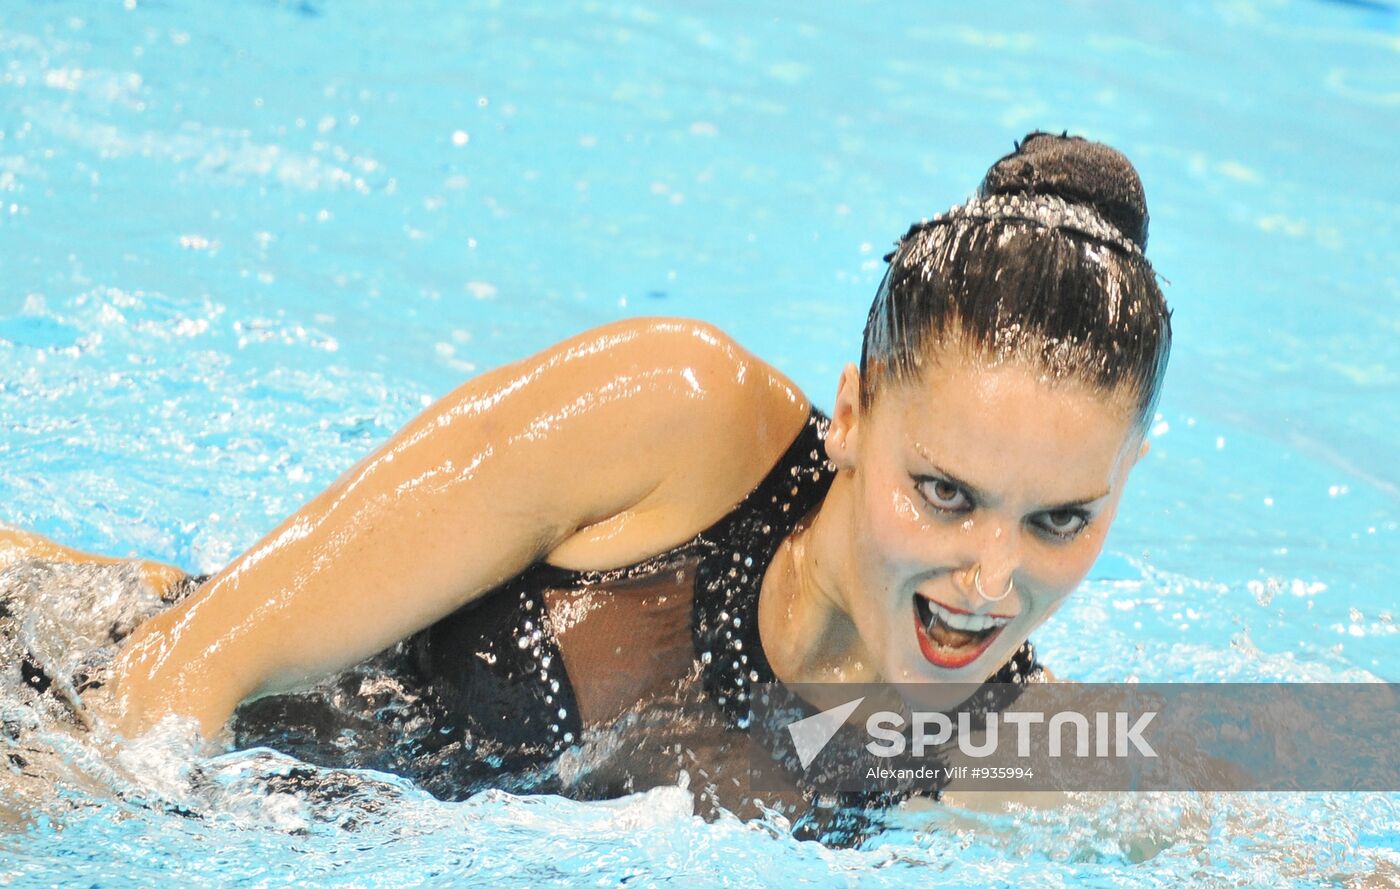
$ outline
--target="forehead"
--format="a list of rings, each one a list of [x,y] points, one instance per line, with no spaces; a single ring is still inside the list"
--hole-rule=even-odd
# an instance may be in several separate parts
[[[1043,502],[1063,502],[1099,494],[1114,487],[1120,465],[1137,441],[1131,415],[1123,400],[1073,380],[1052,380],[1021,362],[993,363],[973,358],[958,350],[941,350],[937,360],[927,363],[919,380],[888,387],[876,402],[872,419],[878,438],[937,462],[938,467],[990,494]]]

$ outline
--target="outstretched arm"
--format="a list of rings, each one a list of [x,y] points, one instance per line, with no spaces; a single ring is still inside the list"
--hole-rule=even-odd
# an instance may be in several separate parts
[[[569,540],[578,530],[630,511],[650,510],[698,460],[740,459],[738,449],[754,449],[741,432],[718,444],[707,430],[734,428],[734,404],[747,398],[746,355],[710,328],[690,322],[643,319],[602,327],[522,362],[482,375],[445,396],[226,567],[191,598],[137,629],[118,660],[114,677],[123,735],[134,736],[172,712],[196,718],[205,736],[214,734],[243,699],[284,691],[346,667],[419,630],[499,584]]]
[[[123,558],[103,556],[67,547],[39,534],[7,526],[0,525],[0,572],[19,560],[30,558],[40,559],[52,562],[109,564],[131,561]],[[138,560],[143,577],[156,593],[163,594],[172,584],[186,577],[185,571],[176,566],[150,560]]]

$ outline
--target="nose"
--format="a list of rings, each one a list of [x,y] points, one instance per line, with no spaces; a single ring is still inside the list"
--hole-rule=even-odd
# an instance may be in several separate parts
[[[967,545],[962,555],[960,570],[956,573],[968,601],[977,607],[1004,599],[1010,593],[1020,558],[1017,536],[1007,525],[992,518],[968,519],[962,528]]]

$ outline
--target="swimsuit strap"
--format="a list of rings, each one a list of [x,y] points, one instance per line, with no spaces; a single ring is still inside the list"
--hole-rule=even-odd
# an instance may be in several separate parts
[[[814,406],[804,427],[764,480],[720,522],[700,535],[704,553],[697,569],[692,616],[692,634],[705,688],[736,727],[748,727],[750,689],[754,683],[774,682],[776,678],[763,650],[759,632],[758,605],[763,578],[780,545],[804,518],[821,504],[836,474],[836,467],[826,459],[824,442],[831,420]]]
[[[763,577],[778,548],[801,520],[820,504],[835,477],[836,467],[826,460],[824,443],[830,419],[812,406],[806,424],[762,481],[720,520],[685,543],[634,564],[603,571],[566,569],[544,563],[533,566],[520,584],[519,604],[538,619],[539,597],[527,594],[542,587],[581,588],[673,570],[683,561],[699,556],[693,593],[692,637],[705,688],[735,726],[746,727],[749,713],[749,687],[776,679],[763,650],[758,627],[758,602]],[[577,711],[567,682],[562,689],[550,689],[549,701],[541,708],[552,715],[547,722],[556,753],[576,738]],[[529,647],[510,653],[512,659],[526,658],[523,674],[548,672],[550,662],[562,663],[553,633],[531,633]],[[568,707],[568,718],[552,718],[563,713],[558,702]]]
[[[763,572],[783,538],[821,499],[835,472],[820,459],[828,420],[814,408],[802,432],[760,484],[723,518],[685,543],[633,564],[603,571],[567,569],[541,562],[419,634],[413,645],[419,667],[447,714],[476,737],[498,743],[500,755],[511,760],[550,758],[581,739],[582,727],[577,702],[543,596],[545,589],[578,589],[656,574],[698,557],[692,625],[696,656],[703,666],[705,685],[734,721],[748,716],[747,685],[754,681],[772,681],[772,671],[762,651],[757,628],[758,591]]]

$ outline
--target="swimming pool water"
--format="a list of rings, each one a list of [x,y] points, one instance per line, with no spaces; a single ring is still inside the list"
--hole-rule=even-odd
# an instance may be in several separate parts
[[[1105,552],[1085,586],[1036,638],[1044,659],[1067,679],[1400,681],[1400,276],[1400,13],[1391,3],[1260,0],[967,4],[575,4],[296,2],[125,2],[9,2],[0,14],[0,516],[84,549],[162,559],[202,572],[222,566],[436,397],[471,375],[598,323],[637,313],[690,315],[718,323],[829,406],[841,364],[853,360],[884,252],[907,225],[968,196],[988,164],[1031,128],[1068,129],[1119,146],[1140,168],[1153,217],[1149,250],[1175,312],[1176,347],[1148,458],[1138,467]],[[796,843],[776,825],[697,821],[681,784],[606,805],[494,794],[443,804],[391,776],[365,775],[341,808],[325,812],[290,794],[267,798],[249,775],[290,764],[243,752],[203,762],[153,751],[149,795],[197,809],[196,820],[74,785],[63,792],[77,806],[0,837],[0,881],[117,885],[311,882],[402,885],[466,882],[883,885],[1280,885],[1358,874],[1400,880],[1400,814],[1393,794],[1085,797],[1067,810],[989,817],[929,812],[853,851]],[[191,769],[214,779],[190,791]]]

